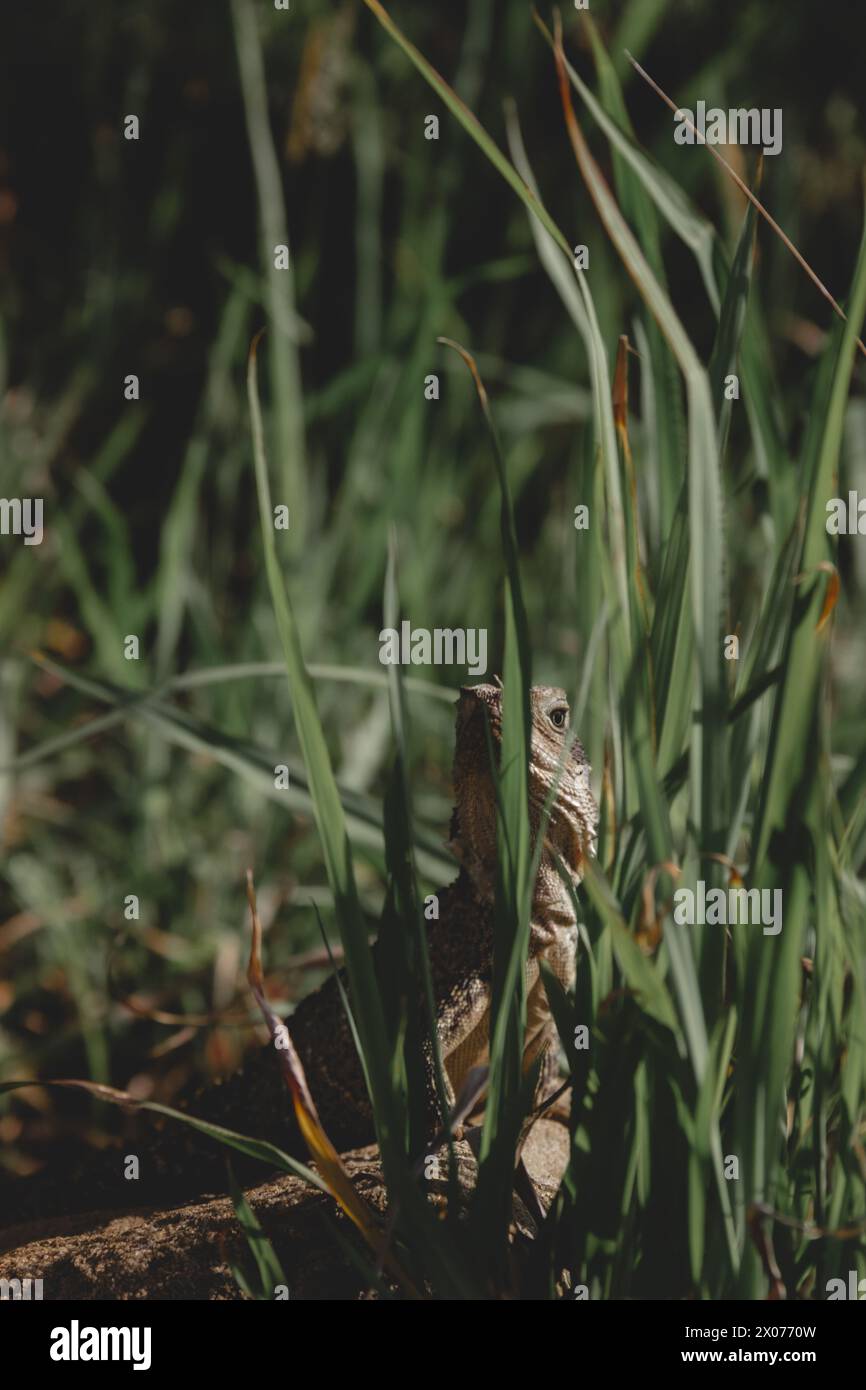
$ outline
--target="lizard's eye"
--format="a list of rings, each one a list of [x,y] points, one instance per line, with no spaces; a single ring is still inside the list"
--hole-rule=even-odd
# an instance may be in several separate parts
[[[549,718],[556,729],[561,730],[565,728],[568,720],[568,710],[566,706],[558,706],[549,712]]]

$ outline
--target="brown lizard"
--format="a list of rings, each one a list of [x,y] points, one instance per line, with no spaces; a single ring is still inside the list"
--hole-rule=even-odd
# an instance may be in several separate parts
[[[426,924],[438,1035],[449,1103],[453,1103],[470,1068],[486,1062],[491,998],[496,847],[496,801],[490,767],[486,722],[497,754],[501,743],[502,693],[499,685],[483,684],[461,689],[457,710],[454,768],[455,803],[449,843],[461,867],[457,879],[438,895],[438,919]],[[540,960],[546,959],[566,989],[573,984],[576,930],[572,901],[556,866],[559,859],[575,885],[581,880],[585,856],[593,854],[598,812],[589,784],[589,767],[581,745],[570,733],[568,707],[563,690],[540,685],[531,690],[530,824],[536,838],[551,788],[556,783],[534,888],[526,978],[528,1004],[523,1065],[528,1068],[544,1049],[544,1084],[549,1091],[556,1077],[556,1033],[540,972]],[[287,1024],[325,1130],[338,1149],[358,1147],[374,1139],[372,1114],[361,1067],[336,977],[301,1002]],[[32,1185],[37,1213],[142,1202],[173,1188],[200,1191],[222,1183],[225,1152],[173,1122],[169,1131],[133,1148],[141,1151],[143,1183],[123,1181],[120,1157],[115,1157],[105,1181],[83,1181],[79,1196],[65,1173],[59,1201],[49,1200],[42,1176],[16,1183],[18,1220],[32,1205],[24,1191]],[[190,1114],[271,1142],[299,1156],[306,1156],[272,1044],[265,1046],[234,1076],[201,1092],[189,1103]],[[428,1087],[431,1136],[442,1125],[431,1076]]]
[[[486,716],[495,750],[501,739],[502,695],[499,685],[483,684],[461,690],[457,712],[454,769],[455,799],[450,845],[461,867],[457,879],[438,895],[439,918],[428,925],[428,943],[439,1043],[452,1104],[470,1068],[487,1061],[492,972],[496,839],[496,805],[485,730]],[[589,785],[589,768],[581,745],[570,737],[568,705],[563,690],[539,685],[531,691],[530,815],[533,838],[541,822],[548,791],[558,778],[534,890],[529,955],[526,967],[527,1007],[524,1065],[527,1069],[545,1047],[553,1073],[557,1051],[556,1034],[540,972],[539,960],[546,959],[567,990],[573,984],[576,926],[571,898],[555,865],[557,855],[577,885],[585,856],[593,850],[598,812]],[[335,1143],[354,1146],[372,1139],[372,1118],[358,1058],[335,979],[301,1003],[288,1026],[323,1123]]]

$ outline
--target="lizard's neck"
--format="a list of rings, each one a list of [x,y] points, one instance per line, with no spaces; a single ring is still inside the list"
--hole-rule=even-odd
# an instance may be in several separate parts
[[[544,851],[534,887],[530,933],[530,956],[538,955],[552,946],[563,932],[572,932],[576,919],[572,900],[551,858]],[[487,858],[463,852],[461,846],[452,844],[461,864],[461,873],[453,886],[457,894],[470,896],[487,917],[495,905],[495,868]]]

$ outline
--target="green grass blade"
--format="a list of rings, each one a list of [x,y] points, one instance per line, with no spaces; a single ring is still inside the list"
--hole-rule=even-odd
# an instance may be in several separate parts
[[[379,1006],[379,998],[367,932],[358,901],[349,841],[342,807],[288,595],[276,553],[273,515],[256,378],[256,341],[250,351],[247,378],[257,488],[266,571],[284,657],[297,730],[309,782],[329,882],[334,895],[349,979],[353,1010],[368,1067],[378,1136],[387,1169],[399,1131],[390,1079],[387,1043]]]

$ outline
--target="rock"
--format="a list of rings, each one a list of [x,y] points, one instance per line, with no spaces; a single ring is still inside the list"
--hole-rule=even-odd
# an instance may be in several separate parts
[[[10,1228],[3,1232],[4,1255],[0,1255],[0,1279],[42,1279],[44,1300],[236,1300],[244,1297],[231,1271],[232,1263],[250,1269],[250,1251],[231,1203],[227,1197],[209,1197],[165,1210],[84,1213]],[[352,1300],[370,1296],[369,1285],[333,1233],[335,1229],[364,1253],[359,1236],[332,1198],[296,1177],[283,1175],[249,1190],[248,1202],[281,1261],[290,1299]],[[568,1131],[558,1123],[542,1120],[534,1127],[524,1150],[524,1160],[546,1206],[560,1181],[568,1151]],[[377,1148],[370,1146],[342,1156],[359,1194],[377,1211],[384,1214],[387,1202]],[[459,1183],[465,1195],[475,1183],[475,1161],[468,1143],[457,1144]],[[531,1235],[533,1222],[518,1199],[514,1202],[517,1228]],[[429,1185],[440,1201],[446,1189],[447,1155],[441,1152],[441,1179]]]

